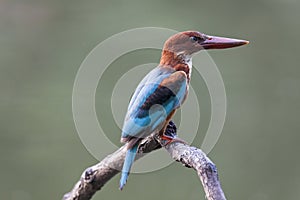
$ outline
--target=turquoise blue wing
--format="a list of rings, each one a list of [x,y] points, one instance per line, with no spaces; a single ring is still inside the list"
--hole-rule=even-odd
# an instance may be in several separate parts
[[[144,137],[148,135],[158,128],[165,121],[167,117],[172,111],[180,106],[185,98],[187,91],[187,78],[185,73],[181,71],[175,71],[171,68],[163,67],[158,67],[147,75],[139,85],[132,98],[128,108],[122,131],[122,138],[140,137]]]
[[[171,68],[167,67],[162,67],[158,66],[149,72],[142,80],[137,87],[134,93],[131,98],[128,108],[128,113],[130,109],[131,111],[132,106],[135,105],[139,104],[145,101],[146,98],[156,89],[155,86],[158,86],[164,78],[168,77],[169,76],[173,73],[175,72],[175,70]],[[147,91],[148,95],[144,96],[140,95],[141,91],[141,90],[146,91]]]

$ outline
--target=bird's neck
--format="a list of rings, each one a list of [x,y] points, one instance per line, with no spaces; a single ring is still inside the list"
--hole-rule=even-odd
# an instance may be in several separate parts
[[[183,71],[186,73],[188,80],[190,80],[192,68],[192,60],[191,56],[186,55],[183,53],[174,53],[169,51],[163,50],[160,62],[160,66],[163,66],[170,67],[176,70],[177,71]]]

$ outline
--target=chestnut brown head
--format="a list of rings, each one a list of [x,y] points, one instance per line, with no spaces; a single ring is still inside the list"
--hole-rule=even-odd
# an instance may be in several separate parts
[[[176,34],[172,36],[165,42],[164,47],[164,51],[172,52],[173,53],[178,54],[191,55],[201,50],[202,49],[222,49],[235,47],[247,44],[249,43],[248,41],[236,39],[220,37],[215,36],[211,36],[195,31],[184,31],[186,32],[181,32]]]

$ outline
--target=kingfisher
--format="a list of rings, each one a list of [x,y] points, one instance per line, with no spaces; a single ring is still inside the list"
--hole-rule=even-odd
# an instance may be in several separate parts
[[[166,127],[178,108],[183,104],[188,94],[190,79],[191,81],[192,61],[192,55],[200,50],[215,49],[222,49],[240,46],[250,43],[244,40],[221,37],[207,35],[197,31],[184,31],[171,36],[164,44],[159,65],[147,74],[138,85],[130,101],[124,121],[121,138],[121,143],[127,143],[127,150],[122,170],[119,188],[122,190],[127,181],[131,167],[133,163],[141,140],[155,131],[157,131],[159,136],[168,143],[178,141],[177,138],[164,134]]]

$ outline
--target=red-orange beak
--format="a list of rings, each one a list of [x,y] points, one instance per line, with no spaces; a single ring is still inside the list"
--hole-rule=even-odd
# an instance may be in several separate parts
[[[222,49],[235,47],[244,45],[249,43],[249,41],[236,39],[222,37],[212,36],[207,36],[207,39],[200,43],[201,46],[205,49]]]

